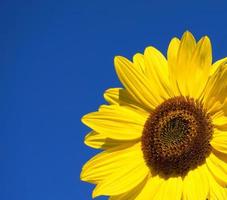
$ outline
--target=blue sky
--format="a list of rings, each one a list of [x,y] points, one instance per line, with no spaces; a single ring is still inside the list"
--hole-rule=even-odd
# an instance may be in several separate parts
[[[1,91],[0,106],[1,110],[0,137],[0,200],[91,200],[92,185],[80,181],[79,176],[82,165],[98,151],[85,146],[82,141],[89,129],[80,122],[81,116],[97,109],[100,104],[104,103],[102,95],[107,88],[121,86],[116,76],[113,65],[113,59],[115,55],[122,55],[130,58],[137,52],[142,52],[146,46],[154,45],[165,54],[170,39],[174,36],[181,36],[185,30],[190,30],[198,38],[204,35],[209,35],[213,43],[214,61],[227,55],[227,5],[224,0],[178,1],[156,1],[152,0],[132,1],[107,1],[103,0],[87,1],[67,0],[63,1],[45,0],[30,1],[0,0],[0,20],[1,24],[0,35],[0,87]],[[102,200],[107,198],[96,198]]]

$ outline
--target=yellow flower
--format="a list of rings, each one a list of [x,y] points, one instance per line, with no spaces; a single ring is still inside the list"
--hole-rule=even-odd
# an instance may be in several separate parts
[[[197,42],[190,32],[185,32],[181,39],[173,38],[168,46],[167,59],[154,47],[146,47],[144,54],[135,54],[132,62],[123,57],[117,56],[114,61],[117,74],[124,87],[109,89],[103,94],[109,105],[102,105],[97,112],[89,113],[82,118],[82,122],[93,130],[85,138],[85,144],[91,147],[104,150],[84,165],[81,174],[81,180],[96,184],[93,194],[93,198],[102,195],[110,196],[110,200],[203,200],[207,199],[218,200],[227,200],[227,70],[227,57],[212,64],[212,52],[210,40],[206,35]]]

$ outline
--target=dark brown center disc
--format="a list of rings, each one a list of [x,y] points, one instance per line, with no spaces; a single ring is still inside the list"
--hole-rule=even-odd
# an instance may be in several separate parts
[[[194,168],[203,163],[211,151],[210,141],[212,136],[213,128],[209,114],[206,111],[200,103],[191,98],[181,97],[175,97],[167,100],[156,108],[150,115],[145,124],[142,137],[142,149],[145,160],[150,169],[160,174],[167,176],[176,176],[178,175],[185,176],[189,170]]]

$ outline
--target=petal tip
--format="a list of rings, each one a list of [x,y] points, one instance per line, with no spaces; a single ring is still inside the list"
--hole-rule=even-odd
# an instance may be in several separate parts
[[[151,51],[156,50],[155,47],[151,46],[149,46],[145,48],[144,53],[145,54]]]
[[[91,113],[89,113],[85,115],[81,118],[81,122],[86,125],[87,125],[88,121],[89,121],[90,117],[89,117]]]
[[[177,37],[173,37],[171,40],[171,41],[179,43],[180,41],[181,40]]]
[[[201,41],[204,45],[204,42],[207,46],[208,44],[210,48],[211,46],[211,42],[209,37],[207,36],[205,36],[201,38]]]
[[[116,90],[114,89],[121,89],[119,88],[109,88],[105,90],[103,94],[104,99],[107,100],[111,94]]]
[[[83,171],[84,167],[83,165],[80,175],[80,180],[82,181],[86,181],[84,174],[84,169]]]
[[[126,58],[122,56],[115,56],[114,59],[114,65],[117,72],[118,73],[121,68],[122,70],[122,67],[131,67],[132,65],[131,61]]]
[[[122,56],[118,56],[120,55],[114,57],[114,63],[115,65],[119,63],[120,61],[126,59]]]
[[[83,115],[85,116],[81,117],[81,121],[84,125],[85,124],[87,116],[88,115]]]
[[[96,186],[92,193],[92,197],[93,199],[101,195],[99,191],[97,189],[98,186]]]
[[[187,36],[193,36],[193,34],[188,30],[187,30],[183,33],[183,37],[184,35]]]
[[[184,32],[182,36],[181,40],[190,40],[195,42],[196,41],[193,35],[190,31],[189,32],[188,30]]]
[[[89,141],[88,141],[90,137],[90,133],[88,134],[84,137],[84,144],[88,146],[89,146]]]

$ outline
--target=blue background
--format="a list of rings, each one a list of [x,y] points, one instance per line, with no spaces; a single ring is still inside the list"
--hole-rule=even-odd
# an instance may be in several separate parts
[[[79,176],[82,165],[98,151],[83,145],[83,139],[89,129],[80,122],[81,116],[96,109],[104,102],[102,94],[106,88],[120,86],[113,67],[113,59],[115,55],[123,55],[130,58],[137,52],[142,52],[146,46],[153,45],[166,54],[167,44],[173,36],[181,36],[185,30],[190,30],[198,38],[206,34],[210,36],[213,43],[214,59],[218,59],[227,55],[227,5],[224,0],[178,1],[160,1],[154,0],[132,1],[108,1],[104,0],[78,1],[74,0],[62,1],[47,0],[27,1],[22,0],[18,1],[0,0],[0,87],[1,91],[0,102],[1,121],[0,126],[0,200],[91,200],[92,185],[80,181]]]

